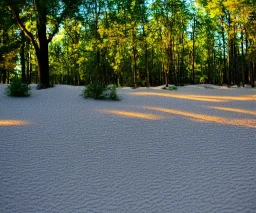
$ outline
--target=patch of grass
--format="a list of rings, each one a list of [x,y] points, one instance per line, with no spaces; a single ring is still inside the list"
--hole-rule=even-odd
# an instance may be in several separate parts
[[[88,87],[87,85],[83,91],[83,96],[86,98],[92,98],[101,100],[103,99],[120,100],[118,94],[117,96],[116,87],[115,85],[103,86],[105,85],[88,85]]]
[[[29,85],[25,83],[23,83],[20,79],[16,78],[12,80],[11,84],[8,85],[6,89],[6,93],[8,96],[19,97],[27,97],[31,95],[30,91],[31,89]]]
[[[176,91],[178,88],[175,86],[168,86],[168,90],[172,91]]]

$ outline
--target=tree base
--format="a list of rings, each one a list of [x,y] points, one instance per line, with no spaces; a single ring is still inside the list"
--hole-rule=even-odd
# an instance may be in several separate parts
[[[41,89],[45,89],[53,87],[53,85],[47,84],[38,84],[36,88],[36,89],[41,90]]]

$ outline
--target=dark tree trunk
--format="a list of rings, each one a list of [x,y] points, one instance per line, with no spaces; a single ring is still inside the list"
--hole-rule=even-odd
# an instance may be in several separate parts
[[[228,81],[227,85],[230,86],[231,86],[232,78],[232,70],[233,66],[232,62],[233,52],[233,43],[232,39],[228,38],[229,42],[228,40],[229,46],[229,53],[228,60],[229,58],[228,65],[228,74],[227,78],[228,76]]]
[[[7,72],[5,66],[2,70],[3,74],[2,79],[3,84],[6,84],[7,74]]]
[[[244,80],[245,84],[248,84],[249,82],[249,67],[247,62],[245,60],[244,65]],[[245,51],[245,55],[247,55],[249,46],[248,35],[246,29],[245,30],[245,43],[246,43],[245,47],[246,47]]]
[[[32,65],[31,58],[31,54],[32,53],[28,52],[27,57],[27,78],[26,76],[27,80],[27,83],[30,84],[31,84],[31,79],[32,77],[31,73],[32,75]]]
[[[22,76],[22,81],[25,82],[26,82],[26,74],[25,59],[25,35],[23,31],[21,31],[21,43],[22,41],[20,52],[20,60],[21,64]]]
[[[241,83],[240,72],[240,68],[238,62],[237,63],[238,58],[237,53],[238,55],[237,51],[238,47],[237,49],[237,45],[234,41],[234,62],[235,78],[237,87],[238,87],[242,86],[240,85]]]
[[[8,68],[7,73],[7,84],[11,83],[10,82],[10,70]]]
[[[169,54],[168,61],[169,59],[168,66],[168,70],[167,68],[168,76],[169,80],[168,78],[169,83],[173,84],[171,83],[173,83],[172,77],[173,73],[172,74],[173,61],[173,57],[174,51],[173,44],[174,40],[170,34],[169,52]]]
[[[252,62],[251,76],[251,87],[255,87],[254,81],[255,79],[254,80],[255,76],[255,62]]]
[[[26,83],[30,84],[29,80],[30,78],[30,74],[29,76],[30,70],[30,55],[31,54],[27,53],[27,59],[26,74]]]
[[[223,52],[223,80],[225,84],[228,84],[228,79],[226,78],[228,78],[226,66],[226,49],[225,40],[226,42],[225,37],[225,32],[223,24],[222,25],[222,36]],[[225,21],[223,20],[222,20],[223,22]]]
[[[149,77],[148,61],[148,52],[147,43],[145,46],[145,65],[146,79],[146,86],[149,87],[150,86]]]
[[[97,50],[96,55],[96,71],[97,79],[94,79],[99,83],[103,83],[101,69],[100,65],[101,61],[101,55],[99,50]]]
[[[38,37],[39,43],[39,48],[36,52],[36,55],[38,63],[38,70],[40,81],[40,87],[42,88],[46,88],[50,87],[49,69],[49,65],[48,46],[49,41],[48,43],[46,32],[47,11],[46,8],[38,3],[36,3],[35,6],[36,9],[39,13],[37,20]]]
[[[30,61],[29,72],[29,84],[33,83],[32,82],[32,69],[33,65],[32,67],[32,62]],[[30,59],[31,61],[31,56],[30,54]]]
[[[241,62],[242,76],[242,85],[244,88],[245,84],[245,61],[244,52],[244,48],[243,44],[244,40],[243,37],[244,39],[244,34],[245,33],[241,32],[241,44],[242,58]]]
[[[49,68],[48,48],[48,44],[47,40],[45,41],[41,41],[40,44],[41,44],[39,52],[36,53],[36,55],[38,63],[38,71],[40,82],[40,87],[42,88],[46,88],[50,87]]]
[[[168,68],[166,68],[165,70],[164,68],[165,76],[165,86],[168,87],[169,85],[169,81]]]
[[[210,84],[211,82],[210,69],[211,69],[210,62],[210,48],[208,45],[207,52],[207,77],[208,75],[207,79],[208,77],[207,83]]]
[[[134,46],[133,49],[133,61],[132,59],[133,63],[133,88],[136,89],[137,87],[136,83],[137,69],[136,56],[137,58],[136,53],[137,55],[137,50]]]
[[[195,62],[195,31],[196,21],[194,16],[193,21],[193,30],[192,34],[193,44],[192,50],[193,48],[192,52],[193,50],[192,63],[192,84],[195,84],[195,74],[194,70],[195,70],[194,66]]]
[[[185,53],[184,40],[184,33],[182,33],[181,42],[182,42],[182,46],[181,61],[180,69],[181,77],[181,84],[179,85],[183,86],[185,85],[185,81],[184,68],[184,57]]]

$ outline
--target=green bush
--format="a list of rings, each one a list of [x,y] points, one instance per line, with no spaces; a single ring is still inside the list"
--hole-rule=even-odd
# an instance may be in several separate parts
[[[110,85],[106,87],[106,89],[105,98],[115,100],[119,100],[119,96],[117,94],[116,90],[116,86],[114,85]]]
[[[16,78],[12,80],[11,85],[10,83],[6,89],[6,92],[8,96],[21,97],[26,97],[30,96],[31,93],[30,92],[31,89],[29,85],[25,83],[24,83],[19,79]]]
[[[168,86],[168,90],[173,91],[173,90],[177,90],[177,87],[175,86]]]
[[[103,99],[104,99],[104,96],[105,86],[101,85],[89,85],[85,87],[84,92],[84,94],[83,92],[85,98]]]
[[[106,87],[107,86],[101,85],[90,85],[86,86],[83,92],[83,96],[86,98],[102,99],[106,99],[119,100],[119,98],[116,92],[116,86],[114,85],[110,85]]]

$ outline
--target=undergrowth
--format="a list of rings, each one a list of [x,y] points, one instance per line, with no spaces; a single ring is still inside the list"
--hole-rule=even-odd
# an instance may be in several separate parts
[[[119,96],[117,94],[116,90],[116,86],[114,85],[109,85],[107,86],[103,85],[88,85],[87,87],[86,85],[83,91],[83,96],[86,98],[92,98],[101,100],[105,99],[116,100],[120,100]]]
[[[21,82],[23,81],[17,78],[14,79],[13,78],[11,84],[8,85],[6,89],[6,93],[8,96],[21,97],[27,97],[31,95],[30,91],[31,89],[29,85],[25,83]]]

